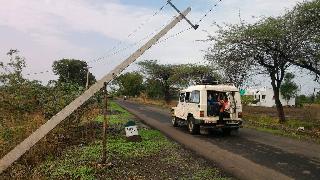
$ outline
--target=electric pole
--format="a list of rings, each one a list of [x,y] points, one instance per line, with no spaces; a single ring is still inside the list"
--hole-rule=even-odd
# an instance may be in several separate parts
[[[74,100],[39,128],[35,131],[28,137],[19,144],[7,154],[0,160],[0,174],[32,147],[60,123],[90,98],[103,87],[105,83],[109,83],[111,81],[137,59],[155,44],[165,35],[183,19],[185,18],[187,14],[191,11],[191,8],[189,7],[178,16],[174,18],[171,22],[145,44],[116,67],[112,71],[107,74],[101,79],[91,86],[81,95]]]
[[[102,157],[102,163],[105,164],[107,159],[107,151],[106,147],[107,141],[107,136],[108,120],[108,98],[107,87],[107,83],[104,83],[103,91],[104,93],[104,103],[103,118],[104,116],[103,121],[103,139],[102,144],[103,148]]]

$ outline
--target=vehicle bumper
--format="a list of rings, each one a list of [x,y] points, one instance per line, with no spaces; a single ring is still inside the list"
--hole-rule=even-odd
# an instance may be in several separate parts
[[[224,120],[220,122],[217,120],[202,120],[197,119],[196,122],[196,123],[201,125],[202,126],[212,128],[241,128],[243,127],[242,123],[244,122],[240,119],[236,120],[230,119],[224,119]]]

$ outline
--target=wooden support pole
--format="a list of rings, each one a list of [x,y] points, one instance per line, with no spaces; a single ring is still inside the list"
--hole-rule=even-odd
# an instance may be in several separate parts
[[[103,125],[103,139],[102,143],[103,149],[102,163],[105,164],[107,160],[107,136],[108,120],[108,95],[107,88],[107,84],[105,81],[103,90],[104,94],[104,103],[103,118],[104,116]]]

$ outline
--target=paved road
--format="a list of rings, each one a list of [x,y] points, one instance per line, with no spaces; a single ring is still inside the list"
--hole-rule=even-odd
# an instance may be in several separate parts
[[[156,107],[143,105],[128,101],[117,101],[120,105],[128,110],[149,125],[161,131],[168,136],[204,157],[215,162],[228,172],[240,179],[304,179],[308,180],[315,179],[320,180],[320,145],[293,140],[288,138],[275,136],[268,133],[259,132],[254,130],[245,128],[240,130],[239,134],[228,136],[223,136],[220,132],[207,134],[203,131],[202,135],[189,135],[185,127],[175,128],[171,126],[171,119],[169,110]]]

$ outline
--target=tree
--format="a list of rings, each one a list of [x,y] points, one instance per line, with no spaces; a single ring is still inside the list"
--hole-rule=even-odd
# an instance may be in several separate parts
[[[30,111],[35,109],[37,104],[37,98],[40,94],[40,90],[42,86],[38,81],[29,81],[22,76],[22,71],[26,66],[25,59],[19,55],[19,51],[15,49],[11,49],[7,54],[9,57],[9,62],[7,63],[0,62],[0,109],[5,109],[11,111]]]
[[[148,79],[153,79],[158,81],[159,82],[160,82],[164,96],[164,99],[168,102],[170,98],[170,88],[172,84],[171,77],[173,76],[174,72],[174,66],[172,65],[167,64],[163,65],[162,64],[158,64],[156,60],[146,60],[138,63],[138,65],[142,68],[142,72],[146,75]]]
[[[148,79],[144,82],[145,92],[146,93],[148,97],[153,98],[159,99],[164,97],[164,91],[162,86],[162,82],[161,84],[160,80],[154,79]]]
[[[214,79],[220,82],[221,78],[218,74],[217,75],[215,68],[214,70],[211,66],[205,65],[204,65],[184,64],[182,64],[174,66],[174,73],[172,77],[172,81],[175,82],[175,86],[179,87],[180,88],[185,88],[191,85],[193,85],[201,82],[202,79],[206,76],[210,76]]]
[[[69,82],[76,83],[83,87],[86,85],[87,78],[88,66],[86,62],[84,61],[72,59],[63,59],[58,61],[54,61],[53,66],[52,65],[54,74],[59,76],[58,82],[61,83],[71,83]],[[92,73],[89,73],[89,85],[94,84],[96,80]]]
[[[214,47],[210,49],[206,56],[209,61],[213,62],[222,68],[223,73],[227,78],[241,84],[247,75],[258,73],[269,74],[275,97],[275,101],[278,112],[280,123],[285,121],[282,105],[279,99],[279,90],[287,68],[288,66],[293,65],[306,69],[316,74],[319,79],[320,71],[320,5],[320,0],[312,0],[314,1],[299,3],[293,10],[289,11],[283,16],[266,18],[262,19],[256,23],[250,25],[243,22],[239,25],[228,25],[225,29],[220,28],[217,36],[207,39],[214,42]]]
[[[122,74],[116,78],[115,77],[114,83],[118,86],[119,86],[118,92],[123,95],[133,96],[140,95],[140,94],[143,89],[143,76],[137,72],[127,72],[129,73]]]
[[[18,85],[26,81],[22,76],[22,71],[26,66],[25,60],[23,57],[19,56],[19,51],[16,49],[10,49],[8,53],[7,54],[9,57],[9,63],[6,64],[2,62],[0,62],[0,67],[2,70],[0,73],[0,82],[4,85]]]
[[[319,80],[320,74],[320,25],[320,0],[312,0],[314,1],[300,3],[292,10],[287,13],[283,18],[286,22],[289,32],[288,34],[291,38],[286,40],[291,44],[291,48],[293,53],[287,55],[290,63],[308,70],[312,72],[316,75],[316,79]]]
[[[162,95],[167,102],[173,93],[175,93],[177,88],[183,88],[196,83],[200,81],[204,75],[210,75],[214,76],[218,81],[220,77],[216,74],[212,68],[203,65],[181,64],[177,65],[167,64],[160,64],[155,60],[146,60],[138,63],[141,68],[141,70],[145,75],[147,77],[146,90],[150,92],[149,94],[154,94],[151,96],[155,96],[154,92],[155,93],[160,90],[163,92],[160,94],[158,94],[158,97]],[[160,88],[150,87],[149,88],[150,84],[152,86],[160,86]]]
[[[294,79],[295,75],[291,73],[286,73],[284,79],[284,81],[280,88],[280,91],[284,98],[287,102],[288,105],[289,100],[297,95],[298,86],[295,82],[291,81]]]
[[[218,64],[222,67],[233,67],[225,70],[231,69],[241,72],[240,75],[246,76],[249,70],[254,70],[260,73],[268,74],[271,80],[271,84],[274,92],[275,102],[278,111],[279,121],[281,123],[285,121],[284,111],[280,99],[280,87],[285,74],[286,69],[290,66],[286,54],[290,52],[290,45],[287,41],[285,23],[281,18],[268,18],[251,25],[247,24],[235,25],[231,25],[226,29],[221,29],[218,34],[218,37],[214,39],[215,43],[214,47],[209,50],[207,57],[211,57],[211,61]],[[227,71],[224,73],[231,73],[233,72]]]

